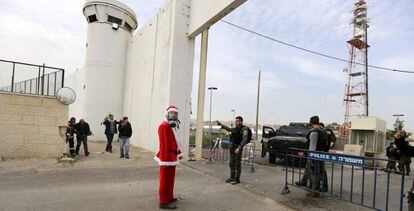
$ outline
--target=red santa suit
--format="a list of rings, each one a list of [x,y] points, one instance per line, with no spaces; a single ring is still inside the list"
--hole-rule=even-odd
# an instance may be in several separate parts
[[[159,188],[159,198],[160,204],[166,204],[170,203],[173,199],[173,193],[175,176],[175,172],[176,166],[179,162],[178,158],[182,153],[178,146],[173,129],[170,126],[166,119],[161,124],[158,129],[159,141],[159,150],[154,159],[160,165]],[[171,105],[167,110],[167,116],[169,111],[173,111],[178,112],[177,108]]]

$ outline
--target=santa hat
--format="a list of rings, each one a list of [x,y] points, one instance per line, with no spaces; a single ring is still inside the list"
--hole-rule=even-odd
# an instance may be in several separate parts
[[[172,105],[171,105],[167,108],[166,113],[167,114],[170,112],[177,112],[178,114],[178,108]]]

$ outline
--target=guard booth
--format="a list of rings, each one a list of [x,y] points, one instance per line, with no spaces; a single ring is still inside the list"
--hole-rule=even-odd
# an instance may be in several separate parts
[[[353,145],[357,145],[361,146],[363,152],[361,153],[368,157],[376,157],[384,152],[386,136],[386,123],[385,121],[375,117],[360,117],[352,120],[349,139],[349,144]]]

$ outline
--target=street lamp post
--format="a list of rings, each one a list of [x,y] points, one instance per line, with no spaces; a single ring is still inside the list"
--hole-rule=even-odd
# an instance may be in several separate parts
[[[233,123],[235,118],[235,110],[233,109],[230,111],[233,113],[233,117],[231,123],[231,127],[233,127]]]
[[[213,91],[219,89],[216,87],[209,87],[208,90],[210,90],[210,106],[209,121],[209,137],[211,141],[212,138],[212,123],[211,119],[212,107],[212,95]]]
[[[404,117],[404,114],[393,114],[394,117],[396,117],[396,122],[394,123],[394,127],[396,131],[399,130],[400,130],[401,124],[405,123],[403,122],[405,121],[401,121],[400,118],[400,117]]]

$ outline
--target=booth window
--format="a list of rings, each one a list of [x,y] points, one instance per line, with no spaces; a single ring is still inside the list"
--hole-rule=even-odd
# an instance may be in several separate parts
[[[89,23],[92,23],[97,21],[97,18],[95,14],[93,15],[88,16],[88,19]]]
[[[124,26],[127,31],[130,32],[132,31],[132,27],[126,22],[125,22]]]
[[[107,21],[111,23],[115,23],[119,25],[123,24],[122,23],[122,20],[113,16],[108,15],[108,17]]]

